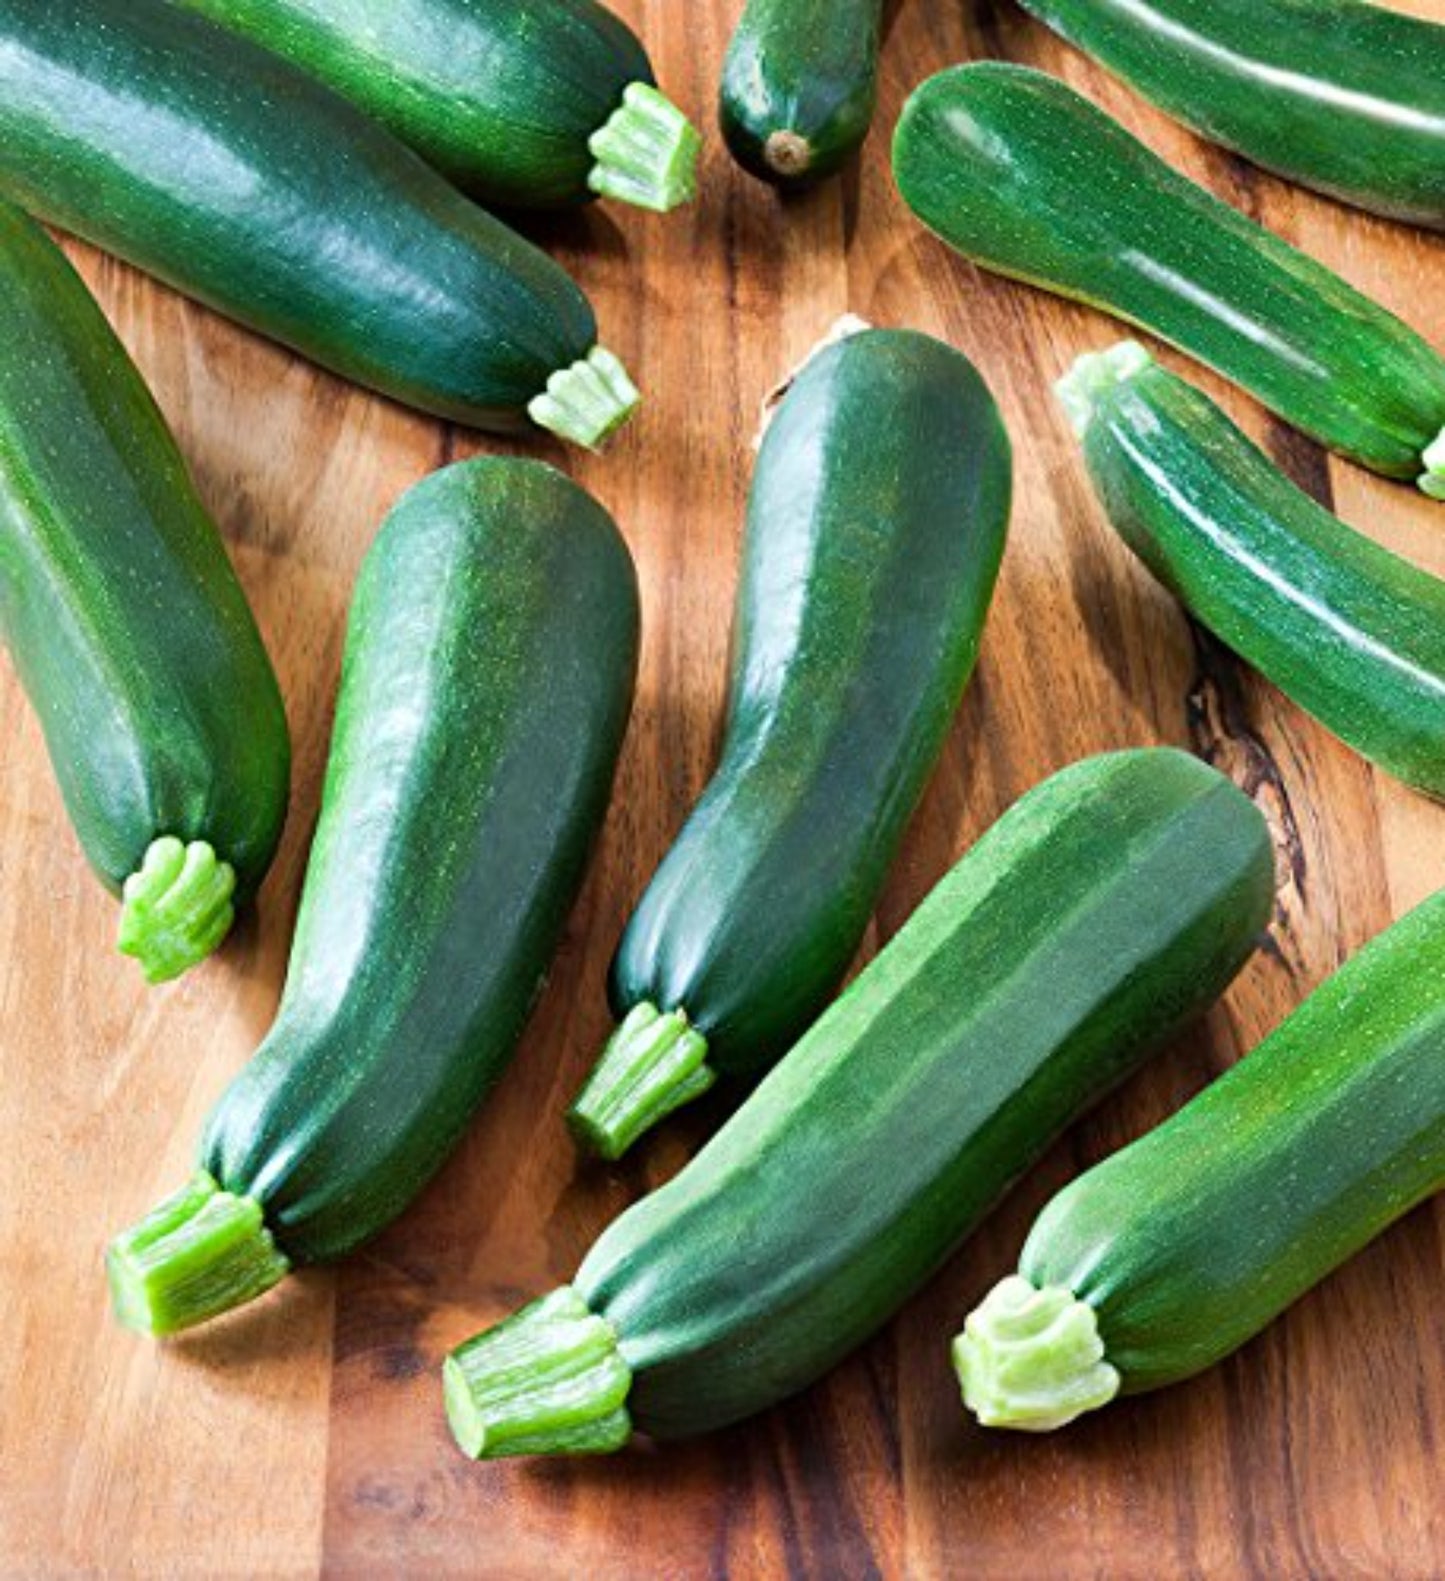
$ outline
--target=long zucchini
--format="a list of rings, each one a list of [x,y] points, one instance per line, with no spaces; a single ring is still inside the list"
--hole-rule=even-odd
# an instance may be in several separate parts
[[[1083,357],[1058,388],[1080,434],[1090,478],[1114,527],[1160,581],[1213,633],[1352,747],[1413,786],[1445,798],[1445,584],[1354,532],[1299,490],[1203,395],[1159,366],[1136,343],[1126,342],[1103,354]]]
[[[1239,384],[1290,423],[1347,457],[1390,477],[1417,478],[1424,492],[1445,498],[1445,361],[1413,331],[1330,272],[1171,169],[1109,117],[1052,77],[1021,67],[988,62],[947,70],[924,83],[907,102],[894,139],[893,168],[900,191],[919,218],[951,245],[982,266],[1069,296],[1151,330]]]
[[[1022,0],[1024,7],[1193,130],[1282,175],[1362,208],[1439,229],[1445,221],[1445,26],[1361,0],[1174,0]]]
[[[750,494],[725,741],[715,775],[634,911],[611,964],[610,999],[621,1024],[569,1115],[580,1138],[614,1159],[646,1128],[722,1076],[755,1077],[787,1049],[824,1007],[858,947],[889,865],[939,752],[972,668],[1004,545],[1011,486],[1009,444],[994,402],[971,363],[955,350],[913,331],[863,330],[818,351],[795,378],[763,439]]]
[[[638,641],[637,589],[631,559],[609,516],[583,491],[540,463],[481,459],[448,467],[413,488],[393,510],[366,559],[352,604],[334,738],[283,999],[269,1036],[210,1114],[193,1182],[111,1243],[108,1263],[116,1310],[124,1324],[162,1335],[192,1325],[261,1294],[297,1263],[337,1259],[396,1217],[443,1161],[515,1048],[550,961],[605,808],[631,700]]]
[[[465,191],[485,203],[524,208],[574,205],[599,195],[663,212],[694,197],[698,133],[658,90],[645,49],[623,20],[594,0],[225,0],[182,0],[185,4],[295,62],[390,128]]]
[[[726,53],[720,89],[719,120],[730,152],[745,170],[762,180],[791,190],[805,187],[837,171],[860,148],[872,121],[877,95],[877,68],[882,0],[748,0]]]
[[[447,1410],[458,1443],[472,1456],[614,1450],[635,1430],[663,1438],[694,1434],[747,1416],[806,1386],[881,1325],[1069,1121],[1228,985],[1269,915],[1273,891],[1270,840],[1260,812],[1217,772],[1177,751],[1156,748],[1095,758],[1067,769],[1024,797],[937,886],[914,916],[681,1174],[623,1214],[593,1246],[572,1283],[454,1350],[444,1366]]]
[[[519,429],[530,421],[579,443],[595,446],[630,414],[638,397],[616,357],[597,345],[592,307],[568,275],[540,251],[470,202],[386,130],[290,63],[165,0],[0,0],[0,192],[42,218],[127,259],[188,294],[347,377],[428,412],[484,428]]]
[[[235,906],[252,897],[269,867],[284,822],[289,786],[290,741],[277,682],[245,598],[164,420],[122,344],[59,249],[20,211],[0,200],[0,631],[39,719],[68,814],[89,862],[109,888],[123,895],[119,948],[138,959],[150,982],[174,977],[212,952],[230,929]]]
[[[1311,996],[1266,1040],[1164,1124],[1075,1180],[1046,1206],[1027,1239],[1017,1274],[1001,1282],[970,1317],[953,1350],[966,1402],[986,1425],[1049,1431],[1123,1393],[1154,1389],[1193,1376],[1236,1350],[1326,1275],[1422,1200],[1445,1186],[1445,899],[1442,892],[1367,945]]]

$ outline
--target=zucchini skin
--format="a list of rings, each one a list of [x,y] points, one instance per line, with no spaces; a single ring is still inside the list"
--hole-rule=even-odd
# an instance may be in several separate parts
[[[603,817],[631,704],[638,645],[637,586],[631,558],[609,515],[579,487],[539,463],[491,459],[454,464],[412,488],[392,512],[365,561],[352,604],[332,749],[281,1007],[268,1037],[212,1110],[201,1147],[201,1164],[226,1191],[258,1202],[275,1243],[292,1263],[337,1259],[396,1217],[445,1159],[514,1050],[551,961]]]
[[[708,1043],[708,1063],[721,1073],[746,1078],[768,1068],[820,1013],[853,959],[902,835],[940,753],[974,663],[1004,547],[1011,496],[1011,448],[994,401],[971,362],[953,348],[912,330],[863,330],[817,352],[796,376],[763,437],[750,492],[724,739],[716,772],[630,918],[612,963],[608,995],[619,1018],[640,1001],[683,1010]]]
[[[1026,9],[1161,108],[1204,136],[1291,180],[1372,212],[1437,229],[1445,227],[1445,75],[1438,64],[1445,53],[1445,27],[1361,0],[1275,0],[1266,11],[1254,0],[1021,0]]]
[[[116,894],[159,836],[206,842],[235,872],[237,900],[252,897],[270,865],[285,818],[289,785],[290,741],[278,683],[241,587],[167,426],[135,366],[75,271],[53,242],[23,212],[0,200],[0,579],[0,631],[40,723],[65,806],[89,863]]]
[[[1445,361],[1410,329],[1327,270],[1171,169],[1109,117],[1050,76],[1022,67],[990,62],[949,69],[924,83],[907,102],[894,139],[893,169],[901,194],[920,219],[957,250],[985,267],[1087,303],[1155,333],[1234,381],[1290,423],[1337,452],[1389,477],[1414,478],[1445,425]]]
[[[0,0],[0,190],[38,216],[117,254],[197,299],[345,376],[426,412],[485,428],[517,430],[551,374],[582,359],[596,341],[596,323],[586,299],[560,266],[467,200],[389,133],[289,63],[164,0]]]
[[[1020,1269],[1031,1281],[1069,1288],[1096,1311],[1106,1354],[1128,1393],[1158,1388],[1203,1371],[1245,1343],[1299,1297],[1418,1203],[1445,1187],[1445,904],[1438,893],[1363,948],[1255,1049],[1159,1127],[1072,1182],[1044,1209],[1023,1250]]]
[[[757,178],[785,189],[803,189],[836,172],[858,149],[866,137],[876,106],[881,0],[749,0],[727,50],[720,87],[719,120],[729,150],[740,166]]]
[[[1053,776],[1014,806],[942,880],[903,928],[685,1170],[616,1219],[588,1253],[570,1291],[603,1326],[625,1367],[627,1426],[663,1439],[724,1426],[800,1390],[865,1339],[911,1294],[1058,1132],[1226,987],[1250,952],[1272,906],[1274,862],[1260,811],[1216,771],[1174,749],[1144,749],[1086,760]],[[485,1351],[487,1335],[452,1353],[448,1405]],[[486,1402],[494,1385],[511,1388],[510,1360],[473,1395]],[[587,1413],[570,1394],[564,1428],[584,1427]],[[554,1369],[545,1365],[535,1383],[544,1395]],[[473,1452],[488,1452],[486,1432],[473,1435]],[[526,1450],[550,1446],[523,1429]],[[616,1405],[615,1378],[598,1414]]]
[[[1349,745],[1417,789],[1445,798],[1445,584],[1353,531],[1294,486],[1203,394],[1147,359],[1123,378],[1104,381],[1091,393],[1082,442],[1088,472],[1111,523],[1148,568],[1214,634]]]

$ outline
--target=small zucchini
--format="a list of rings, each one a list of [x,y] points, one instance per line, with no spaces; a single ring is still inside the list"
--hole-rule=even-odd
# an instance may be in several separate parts
[[[531,422],[582,445],[597,445],[631,414],[638,396],[617,358],[596,344],[596,322],[586,297],[558,264],[465,198],[383,127],[289,62],[165,0],[0,0],[0,192],[41,218],[117,254],[199,300],[349,378],[426,412],[482,428],[514,431]]]
[[[657,88],[647,53],[627,24],[596,0],[332,0],[183,0],[184,4],[296,63],[387,126],[462,189],[483,203],[522,208],[570,206],[601,196],[664,212],[694,197],[698,133]]]
[[[1367,210],[1438,229],[1445,223],[1445,27],[1382,5],[1349,0],[1230,0],[1022,0],[1025,8],[1194,131],[1288,178]]]
[[[944,878],[901,930],[689,1166],[614,1222],[591,1249],[572,1283],[455,1349],[445,1364],[446,1410],[459,1445],[473,1457],[617,1450],[634,1429],[662,1439],[695,1434],[741,1419],[805,1387],[881,1325],[1067,1124],[1230,983],[1269,916],[1273,895],[1271,842],[1260,811],[1218,772],[1176,750],[1149,749],[1097,757],[1064,770],[1023,798]]]
[[[1139,345],[1126,341],[1105,353],[1081,358],[1058,388],[1082,441],[1087,468],[1106,513],[1119,534],[1194,617],[1346,743],[1414,787],[1445,799],[1445,584],[1351,530],[1292,484],[1208,398],[1156,364]]]
[[[877,96],[877,68],[882,0],[748,0],[726,54],[720,90],[719,119],[728,148],[743,170],[782,188],[801,189],[837,171],[862,145],[872,120]]]
[[[581,881],[590,845],[604,813],[632,695],[638,640],[637,588],[630,556],[610,517],[583,491],[540,463],[492,459],[452,465],[410,489],[388,518],[365,561],[352,604],[331,756],[281,1007],[264,1044],[211,1111],[192,1182],[112,1242],[107,1261],[116,1311],[127,1326],[165,1335],[254,1299],[296,1264],[338,1259],[399,1215],[447,1156],[517,1045]]]
[[[907,102],[895,136],[892,164],[900,192],[920,219],[965,256],[989,269],[1072,297],[1154,332],[1234,381],[1294,426],[1340,453],[1387,476],[1417,479],[1425,493],[1445,498],[1445,361],[1409,328],[1336,276],[1174,171],[1099,109],[1050,76],[1026,68],[987,62],[950,69],[926,81]]]
[[[953,1349],[967,1405],[985,1425],[1049,1431],[1123,1393],[1148,1391],[1191,1377],[1234,1352],[1319,1281],[1419,1202],[1445,1188],[1445,899],[1442,892],[1372,941],[1303,1003],[1272,1035],[1165,1123],[1072,1182],[1045,1207],[1023,1248],[1018,1273],[1000,1283],[969,1318]]]
[[[750,494],[725,737],[716,773],[635,909],[612,961],[609,996],[621,1024],[568,1116],[579,1137],[605,1157],[616,1158],[649,1126],[723,1076],[756,1077],[791,1045],[827,1003],[858,947],[892,858],[941,748],[974,663],[1004,544],[1010,501],[1009,442],[989,391],[965,356],[922,333],[864,329],[819,349],[794,378],[762,441]]]
[[[277,681],[241,588],[162,416],[125,350],[64,255],[28,217],[0,200],[0,634],[37,715],[70,820],[93,869],[123,900],[119,944],[154,982],[174,977],[210,954],[228,933],[237,906],[253,896],[269,867],[284,823],[289,782],[290,741]]]

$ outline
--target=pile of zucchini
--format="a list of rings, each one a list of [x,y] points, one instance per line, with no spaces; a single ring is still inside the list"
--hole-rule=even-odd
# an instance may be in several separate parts
[[[1225,991],[1270,925],[1275,870],[1265,817],[1221,772],[1164,746],[1101,755],[1063,769],[1019,799],[838,994],[976,663],[1010,520],[1011,443],[989,389],[963,354],[913,330],[859,328],[823,343],[793,377],[762,440],[752,480],[719,764],[622,932],[607,985],[618,1026],[566,1117],[580,1143],[612,1161],[665,1116],[722,1082],[738,1108],[686,1168],[607,1227],[569,1283],[453,1348],[443,1367],[446,1414],[468,1456],[604,1452],[724,1426],[803,1389],[886,1321],[1067,1126]],[[601,446],[639,400],[571,276],[487,209],[563,208],[601,197],[664,213],[695,197],[699,135],[659,90],[641,41],[596,0],[0,0],[0,624],[86,858],[121,901],[119,944],[158,983],[215,952],[272,863],[287,809],[290,745],[281,692],[242,589],[154,400],[42,220],[92,241],[350,379],[447,420]],[[407,491],[383,524],[356,583],[321,809],[275,1024],[211,1111],[190,1180],[111,1241],[106,1270],[121,1323],[173,1335],[262,1296],[297,1266],[341,1258],[398,1217],[442,1164],[521,1042],[604,820],[631,707],[641,625],[636,573],[619,527],[588,493],[542,462],[483,458],[444,468]],[[985,1425],[1041,1430],[1213,1365],[1445,1180],[1445,893],[1363,948],[1260,1046],[1168,1121],[1063,1189],[952,1346],[966,1405]],[[1342,456],[1445,500],[1445,359],[1409,326],[1169,167],[1092,104],[1044,73],[990,61],[947,70],[916,89],[897,124],[891,167],[908,207],[969,260],[1152,330]],[[1057,389],[1107,520],[1179,605],[1353,749],[1416,789],[1445,800],[1445,584],[1370,542],[1297,488],[1203,395],[1129,340],[1082,356]],[[1445,30],[1352,0],[1280,0],[1319,40],[1303,69],[1243,0],[1024,0],[1028,8],[1203,134],[1346,202],[1432,227],[1445,225],[1445,76]],[[792,189],[836,172],[864,138],[875,106],[881,0],[748,0],[726,56],[719,110],[726,145],[751,174]]]

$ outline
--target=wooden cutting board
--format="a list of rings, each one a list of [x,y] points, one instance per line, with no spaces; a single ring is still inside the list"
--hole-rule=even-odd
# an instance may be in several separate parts
[[[892,189],[885,154],[909,88],[945,64],[991,54],[1050,68],[1091,94],[1187,171],[1438,338],[1445,244],[1296,191],[1179,131],[1002,0],[911,0],[891,18],[877,124],[859,169],[804,200],[785,201],[739,174],[710,135],[698,206],[663,219],[609,207],[535,227],[593,293],[605,334],[646,390],[645,412],[604,458],[561,458],[616,514],[638,559],[646,640],[636,711],[605,836],[546,996],[512,1071],[452,1164],[401,1222],[341,1269],[306,1273],[254,1308],[163,1347],[120,1332],[109,1318],[100,1264],[104,1240],[186,1176],[202,1115],[268,1026],[280,985],[325,754],[348,590],[376,524],[403,488],[443,462],[500,446],[363,395],[86,248],[69,249],[155,388],[222,526],[281,673],[297,749],[292,822],[260,907],[217,958],[176,985],[151,992],[111,947],[116,911],[83,865],[14,675],[0,671],[0,1575],[200,1576],[779,1576],[1423,1577],[1445,1575],[1445,1204],[1420,1209],[1223,1368],[1169,1393],[1127,1402],[1046,1441],[981,1433],[961,1415],[945,1344],[974,1300],[1009,1266],[1038,1205],[1070,1175],[1156,1122],[1257,1039],[1364,940],[1445,880],[1445,813],[1368,768],[1184,619],[1104,527],[1049,386],[1078,353],[1118,338],[1104,318],[979,274],[919,229]],[[453,1450],[441,1414],[437,1365],[458,1339],[567,1277],[598,1228],[679,1165],[720,1112],[692,1115],[612,1172],[576,1160],[559,1114],[608,1030],[602,977],[622,921],[706,778],[718,737],[735,567],[758,398],[844,310],[941,335],[975,358],[1006,411],[1018,468],[1011,544],[975,680],[877,914],[876,945],[1005,806],[1049,771],[1096,749],[1163,741],[1191,746],[1232,775],[1270,816],[1282,873],[1273,937],[1213,1016],[1056,1148],[934,1283],[829,1381],[756,1421],[701,1442],[577,1464],[470,1465]],[[1307,490],[1382,542],[1445,575],[1445,511],[1335,460],[1195,368],[1187,367]],[[709,130],[717,73],[737,1],[634,0],[618,6],[646,37],[666,89]],[[1445,23],[1445,0],[1413,0],[1410,9]]]

